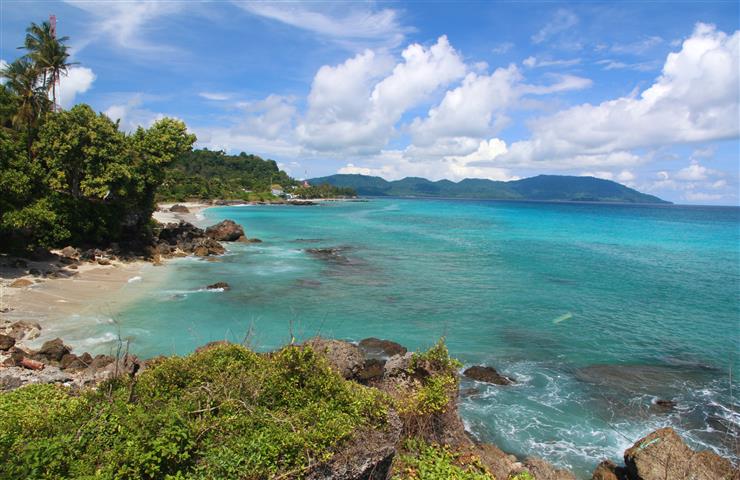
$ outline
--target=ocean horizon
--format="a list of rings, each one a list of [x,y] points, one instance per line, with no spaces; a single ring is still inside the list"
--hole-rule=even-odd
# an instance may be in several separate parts
[[[372,198],[365,202],[327,202],[316,207],[250,206],[213,207],[204,211],[203,225],[229,218],[243,225],[247,236],[264,240],[258,244],[231,244],[226,255],[213,262],[195,258],[174,259],[163,269],[150,268],[132,283],[138,297],[112,316],[102,310],[89,329],[52,332],[97,352],[110,352],[118,335],[130,341],[130,350],[143,357],[188,353],[206,342],[225,339],[265,351],[318,335],[355,341],[368,337],[388,338],[415,350],[427,348],[444,336],[452,355],[468,365],[489,365],[517,380],[514,386],[494,386],[462,379],[460,410],[471,434],[517,455],[542,457],[587,479],[601,458],[617,459],[634,440],[662,426],[673,426],[695,447],[708,448],[736,461],[740,418],[731,385],[731,375],[739,366],[737,357],[740,279],[740,207],[425,199]],[[221,280],[230,283],[231,291],[209,291],[203,287]],[[675,408],[661,409],[656,400],[675,401]]]

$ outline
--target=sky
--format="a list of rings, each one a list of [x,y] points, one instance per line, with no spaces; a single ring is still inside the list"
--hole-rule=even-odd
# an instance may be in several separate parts
[[[127,132],[166,116],[182,119],[198,138],[197,146],[232,153],[247,152],[274,159],[295,178],[309,178],[338,173],[359,173],[395,179],[411,176],[439,179],[483,178],[508,180],[542,174],[589,175],[612,180],[677,203],[739,205],[740,175],[740,8],[737,1],[513,2],[473,1],[353,2],[155,1],[32,1],[0,0],[0,63],[17,59],[27,25],[57,15],[58,34],[67,36],[75,64],[61,83],[62,106],[83,102],[117,120]]]

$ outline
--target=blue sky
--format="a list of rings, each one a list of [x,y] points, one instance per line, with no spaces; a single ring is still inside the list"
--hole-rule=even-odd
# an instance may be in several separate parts
[[[678,203],[739,204],[739,11],[737,2],[336,2],[166,1],[73,1],[57,2],[0,0],[0,60],[17,58],[27,24],[57,14],[59,34],[69,36],[76,65],[61,85],[64,106],[85,101],[131,130],[163,116],[181,117],[198,137],[198,146],[235,152],[245,151],[274,159],[295,177],[314,177],[338,172],[374,174],[391,179],[413,176],[459,180],[468,177],[508,180],[542,173],[588,175],[609,178]]]

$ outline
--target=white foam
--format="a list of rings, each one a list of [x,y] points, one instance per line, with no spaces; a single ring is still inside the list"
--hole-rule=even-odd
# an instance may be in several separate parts
[[[142,280],[142,277],[140,276],[135,276],[128,279],[127,283],[131,283],[138,282]]]

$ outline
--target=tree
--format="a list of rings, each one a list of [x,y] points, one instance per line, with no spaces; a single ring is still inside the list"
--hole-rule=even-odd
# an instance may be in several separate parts
[[[69,57],[68,48],[64,43],[68,40],[68,37],[55,38],[52,34],[50,22],[44,22],[39,25],[33,22],[28,28],[23,48],[28,51],[27,55],[42,72],[44,89],[52,91],[53,107],[57,105],[56,86],[62,75],[66,75],[69,67],[74,64],[67,61]]]
[[[15,113],[12,117],[12,125],[18,129],[25,129],[30,138],[29,145],[33,137],[31,133],[37,125],[42,113],[49,109],[49,101],[41,78],[42,72],[28,57],[22,57],[5,66],[0,75],[7,80],[5,87],[18,96],[18,105]]]

